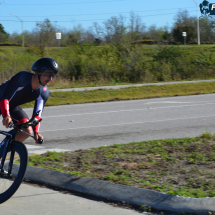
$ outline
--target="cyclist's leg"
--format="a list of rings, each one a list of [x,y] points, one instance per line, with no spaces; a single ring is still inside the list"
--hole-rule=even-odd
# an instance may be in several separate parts
[[[28,115],[26,114],[20,106],[18,106],[12,110],[10,110],[10,111],[11,116],[14,120],[15,118],[14,123],[15,124],[21,123],[29,121]],[[28,135],[21,132],[18,132],[15,137],[15,140],[22,142],[28,138],[29,137]],[[23,130],[32,135],[33,132],[31,127],[24,129]],[[15,121],[16,120],[18,121]]]

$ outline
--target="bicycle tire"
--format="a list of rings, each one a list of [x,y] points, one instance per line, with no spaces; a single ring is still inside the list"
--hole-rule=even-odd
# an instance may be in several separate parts
[[[1,204],[9,199],[17,190],[22,182],[27,168],[28,162],[28,154],[27,150],[25,146],[22,142],[16,141],[15,141],[11,144],[10,144],[7,156],[11,151],[15,151],[15,158],[17,158],[17,153],[20,160],[20,164],[13,164],[11,176],[6,175],[6,173],[0,173],[0,204]],[[4,170],[9,167],[8,163],[5,162]],[[1,157],[0,160],[1,162]]]

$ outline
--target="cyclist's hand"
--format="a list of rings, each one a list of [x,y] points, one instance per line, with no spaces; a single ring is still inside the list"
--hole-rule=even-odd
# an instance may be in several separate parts
[[[7,116],[3,118],[2,123],[6,128],[9,128],[9,123],[13,122],[11,117],[9,116]]]
[[[43,139],[43,136],[38,133],[34,133],[34,137],[35,141],[36,144],[40,144],[39,141],[39,139]]]

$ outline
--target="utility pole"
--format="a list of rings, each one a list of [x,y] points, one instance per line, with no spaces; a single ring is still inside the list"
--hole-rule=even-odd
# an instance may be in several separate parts
[[[192,1],[196,4],[197,10],[197,29],[198,41],[198,45],[200,45],[200,35],[199,22],[199,16],[198,7],[198,3],[194,0]]]
[[[14,14],[10,14],[13,15],[18,19],[21,21],[22,25],[22,45],[24,48],[24,33],[23,20],[22,20],[17,16]]]

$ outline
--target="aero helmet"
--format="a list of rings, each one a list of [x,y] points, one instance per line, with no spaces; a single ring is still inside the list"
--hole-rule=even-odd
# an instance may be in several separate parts
[[[57,62],[53,59],[52,58],[44,57],[39,59],[32,65],[31,70],[35,72],[36,73],[43,73],[45,69],[46,70],[53,70],[55,74],[54,77],[57,75],[59,70],[59,66]]]

